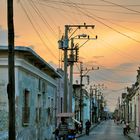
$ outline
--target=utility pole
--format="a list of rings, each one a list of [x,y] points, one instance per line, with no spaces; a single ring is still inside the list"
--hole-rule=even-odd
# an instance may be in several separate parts
[[[68,87],[67,89],[68,83],[68,77],[67,72],[68,60],[67,56],[68,42],[68,36],[69,26],[65,25],[65,33],[64,48],[64,112],[67,112],[67,97]]]
[[[97,88],[92,88],[94,87],[90,86],[90,94],[92,99],[94,94],[94,108],[97,102]],[[94,114],[95,115],[91,114],[91,118],[92,122],[97,122],[97,112],[98,114],[97,110],[94,110]],[[94,92],[93,93],[93,91],[94,91]],[[92,107],[92,109],[93,109],[93,108]]]
[[[8,20],[7,18],[8,24],[8,68],[9,82],[7,88],[8,95],[9,107],[9,132],[8,130],[9,136],[9,140],[16,140],[16,136],[15,123],[15,78],[14,61],[14,30],[13,13],[13,0],[8,0],[7,3],[7,16]]]
[[[88,35],[84,34],[80,34],[82,35],[76,35],[76,36],[71,38],[71,48],[68,50],[72,51],[70,52],[70,56],[68,60],[70,67],[70,80],[69,93],[70,93],[69,96],[70,112],[72,112],[72,102],[73,88],[73,67],[74,63],[78,61],[79,50],[78,46],[79,47],[78,45],[74,45],[74,39],[82,39],[86,37]],[[79,38],[76,38],[77,37]]]
[[[93,122],[93,118],[92,113],[93,107],[92,109],[93,105],[92,107],[93,94],[93,90],[91,85],[90,87],[90,122]]]
[[[102,105],[101,105],[103,101],[103,93],[100,91],[106,89],[106,87],[104,87],[104,84],[97,84],[99,85],[94,85],[95,89],[95,91],[97,98],[97,103],[98,109],[97,114],[97,118],[101,118],[102,116],[102,111],[101,108],[102,110]]]
[[[80,122],[82,119],[82,87],[83,73],[83,64],[84,63],[80,62],[80,105],[79,103],[80,109]]]
[[[83,64],[84,63],[80,62],[80,105],[79,103],[80,109],[80,120],[82,120],[82,107],[83,109],[82,104],[83,103],[82,96],[82,92],[83,88],[82,90],[83,82],[83,77],[87,77],[88,79],[88,85],[89,83],[89,75],[87,75],[89,71],[94,70],[98,70],[99,68],[100,67],[94,68],[92,66],[92,69],[87,69],[87,68],[84,70],[83,68]],[[83,71],[84,71],[87,71],[84,73],[83,75]]]
[[[76,32],[76,30],[83,28],[84,28],[88,29],[86,28],[91,27],[93,30],[94,26],[95,25],[86,25],[84,22],[84,25],[65,25],[65,34],[63,39],[62,37],[62,39],[58,41],[59,45],[59,49],[62,49],[64,52],[64,112],[67,112],[67,102],[68,88],[67,89],[68,83],[68,79],[67,70],[68,62],[68,58],[67,54],[68,54],[69,41],[70,37],[68,36],[70,29],[76,28],[75,29],[75,30],[71,36]],[[70,106],[72,106],[72,101],[69,102],[71,103]],[[73,68],[71,66],[71,72]],[[70,100],[72,100],[72,97],[71,98],[70,96]],[[72,96],[72,92],[71,94],[70,92],[71,96]],[[71,81],[72,83],[72,78]]]
[[[73,51],[74,47],[74,38],[71,38],[71,49],[70,60],[69,64],[70,62],[70,88],[69,93],[70,91],[69,98],[70,103],[69,101],[70,107],[70,112],[72,112],[72,100],[73,86],[72,88],[73,84],[73,71],[74,57]]]

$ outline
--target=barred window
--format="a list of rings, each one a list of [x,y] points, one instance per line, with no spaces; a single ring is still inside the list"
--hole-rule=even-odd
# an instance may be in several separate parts
[[[26,88],[24,91],[23,100],[24,98],[23,102],[22,113],[22,120],[23,126],[27,126],[29,123],[30,112],[29,101],[29,92]]]
[[[61,114],[63,111],[63,98],[61,96]]]
[[[42,95],[38,94],[37,102],[36,115],[36,123],[40,123],[41,119],[41,96]]]
[[[41,79],[39,79],[38,82],[38,90],[41,91]]]

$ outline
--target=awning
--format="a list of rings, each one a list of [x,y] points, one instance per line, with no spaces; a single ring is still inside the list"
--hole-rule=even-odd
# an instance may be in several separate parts
[[[66,112],[68,113],[61,113],[57,114],[57,117],[73,117],[74,115],[74,113]]]

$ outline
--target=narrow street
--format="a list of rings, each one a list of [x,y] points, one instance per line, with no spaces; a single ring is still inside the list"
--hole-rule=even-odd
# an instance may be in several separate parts
[[[78,140],[136,140],[128,136],[124,136],[123,134],[123,130],[121,126],[114,123],[113,120],[109,120],[107,121],[101,122],[101,124],[100,124],[96,127],[91,130],[89,136],[86,136],[86,135],[82,137],[79,137]]]
[[[0,140],[54,140],[58,139],[93,140],[140,140],[140,0],[47,0],[0,0]],[[116,124],[115,121],[124,123]],[[125,131],[123,132],[123,126]]]

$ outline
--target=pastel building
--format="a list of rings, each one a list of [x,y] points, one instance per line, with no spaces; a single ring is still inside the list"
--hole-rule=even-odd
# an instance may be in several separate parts
[[[52,139],[53,135],[52,133],[55,129],[56,117],[56,104],[57,84],[56,79],[61,77],[58,72],[38,55],[31,49],[27,47],[17,46],[19,47],[15,47],[15,87],[16,101],[15,105],[16,109],[16,123],[17,139],[30,140],[32,139],[37,140],[47,140]],[[7,95],[8,73],[8,48],[5,46],[0,46],[0,102],[0,120],[1,132],[4,131],[4,132],[8,131],[8,99]]]

